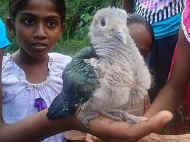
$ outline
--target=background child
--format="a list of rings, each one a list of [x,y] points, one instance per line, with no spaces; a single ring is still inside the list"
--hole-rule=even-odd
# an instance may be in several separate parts
[[[153,41],[153,34],[152,29],[149,23],[141,16],[137,14],[133,13],[134,14],[130,14],[127,19],[127,23],[130,33],[130,34],[134,40],[137,45],[137,46],[139,49],[139,50],[146,60],[148,60],[148,56],[151,50],[152,45]]]
[[[48,107],[56,96],[61,92],[63,84],[62,75],[64,69],[67,63],[70,63],[71,57],[63,55],[56,53],[47,53],[52,49],[53,49],[63,30],[63,23],[65,19],[65,2],[62,0],[53,1],[51,0],[10,0],[10,12],[9,27],[14,33],[16,37],[16,44],[18,47],[20,49],[11,55],[9,54],[3,58],[2,73],[3,99],[3,108],[2,115],[4,123],[8,124],[12,124],[44,109]],[[64,141],[63,134],[59,134],[44,140],[46,142],[60,142]]]

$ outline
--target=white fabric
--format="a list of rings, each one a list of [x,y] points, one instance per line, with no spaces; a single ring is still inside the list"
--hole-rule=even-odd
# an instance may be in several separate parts
[[[49,56],[48,68],[49,70],[48,75],[45,81],[42,82],[37,84],[33,84],[27,81],[26,78],[24,71],[15,63],[10,55],[5,56],[3,57],[2,70],[2,74],[3,96],[3,116],[4,122],[9,124],[14,123],[30,115],[38,112],[36,108],[34,107],[34,103],[35,99],[40,97],[44,99],[48,107],[49,107],[55,97],[61,92],[63,84],[62,75],[64,69],[67,64],[71,61],[71,57],[67,56],[57,53],[50,53]],[[44,140],[44,142],[62,142],[63,137],[62,133],[57,135],[53,136]]]

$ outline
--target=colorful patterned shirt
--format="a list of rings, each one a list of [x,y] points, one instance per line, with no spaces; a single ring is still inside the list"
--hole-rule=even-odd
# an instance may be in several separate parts
[[[151,24],[157,22],[161,21],[178,14],[181,13],[184,7],[184,0],[136,0],[136,13],[146,18],[146,20],[150,22]]]
[[[181,22],[181,14],[183,10],[184,6],[184,0],[136,0],[136,6],[135,10],[138,15],[140,15],[146,19],[151,25],[153,30],[154,38],[157,39],[161,39],[166,37],[175,35],[178,33]]]

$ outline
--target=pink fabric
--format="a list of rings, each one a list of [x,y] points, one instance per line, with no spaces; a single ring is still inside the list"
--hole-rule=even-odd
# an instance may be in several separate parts
[[[185,3],[185,7],[183,11],[182,22],[182,27],[184,31],[184,33],[188,41],[190,42],[190,0],[186,0]]]
[[[185,8],[183,12],[182,27],[184,31],[184,33],[186,37],[186,38],[190,43],[190,0],[186,0],[185,3]],[[185,106],[186,110],[188,116],[190,116],[190,84],[187,88],[186,93],[185,100],[184,98],[185,102]]]

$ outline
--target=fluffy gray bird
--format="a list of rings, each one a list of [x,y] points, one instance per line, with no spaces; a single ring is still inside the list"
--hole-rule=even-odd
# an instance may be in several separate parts
[[[127,26],[127,14],[124,10],[117,8],[110,7],[99,10],[95,15],[91,24],[89,35],[91,41],[92,47],[83,49],[74,57],[72,62],[67,66],[64,72],[64,76],[67,76],[65,80],[63,77],[65,88],[61,95],[67,94],[71,94],[71,96],[78,96],[86,94],[86,96],[90,96],[89,94],[93,94],[90,98],[87,102],[78,103],[75,100],[72,106],[77,106],[77,112],[76,114],[87,127],[89,120],[93,119],[100,114],[116,120],[122,120],[126,121],[137,122],[139,118],[135,115],[142,115],[145,106],[144,102],[147,97],[147,91],[150,87],[151,83],[151,77],[143,59],[129,33]],[[62,99],[57,99],[49,110],[49,118],[56,118],[62,116],[65,112],[63,108],[64,105]],[[67,87],[67,84],[72,84],[72,87]]]
[[[89,34],[91,39],[91,43],[98,57],[98,58],[85,59],[85,62],[89,63],[93,66],[100,84],[98,89],[97,87],[93,95],[84,105],[82,105],[78,111],[78,117],[86,124],[92,119],[98,115],[99,113],[113,119],[120,120],[135,122],[138,122],[138,117],[132,115],[143,115],[145,106],[145,102],[148,97],[147,95],[147,91],[150,87],[151,83],[151,77],[149,72],[146,66],[143,58],[140,54],[136,45],[129,34],[127,26],[127,14],[124,10],[116,8],[112,8],[108,7],[110,8],[105,8],[98,11],[97,12],[94,17],[91,25]]]

